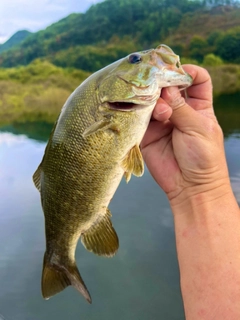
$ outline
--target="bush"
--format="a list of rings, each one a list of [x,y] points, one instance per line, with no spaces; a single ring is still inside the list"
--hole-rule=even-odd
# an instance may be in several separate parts
[[[214,66],[210,66],[206,68],[209,72],[211,76],[213,84],[213,90],[215,97],[216,95],[225,94],[232,94],[238,92],[239,92],[240,84],[240,66],[238,65],[224,65],[216,67]]]
[[[27,118],[35,121],[44,119],[50,121],[55,121],[55,120],[67,98],[72,92],[89,74],[89,73],[80,70],[70,69],[65,69],[57,67],[46,61],[37,60],[25,67],[23,66],[15,68],[5,69],[0,69],[0,123],[10,123],[14,121],[22,121]]]
[[[202,65],[203,64],[205,66],[219,66],[223,65],[223,60],[219,57],[215,55],[212,53],[205,55],[203,61]]]

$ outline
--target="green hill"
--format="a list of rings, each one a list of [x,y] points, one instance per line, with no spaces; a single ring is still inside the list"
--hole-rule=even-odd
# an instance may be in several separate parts
[[[17,32],[4,43],[0,45],[0,53],[8,50],[18,45],[24,40],[27,39],[25,38],[31,34],[32,33],[26,30],[22,30]]]
[[[162,42],[169,44],[178,53],[201,62],[206,54],[211,53],[218,55],[226,61],[239,62],[240,14],[239,2],[219,0],[214,0],[215,6],[209,5],[213,1],[173,0],[107,0],[91,6],[85,14],[72,14],[43,30],[28,36],[24,41],[8,50],[0,53],[0,67],[14,67],[18,65],[26,65],[37,58],[42,58],[62,67],[73,67],[92,72],[133,51],[141,49],[146,49]],[[226,2],[232,5],[220,5]]]

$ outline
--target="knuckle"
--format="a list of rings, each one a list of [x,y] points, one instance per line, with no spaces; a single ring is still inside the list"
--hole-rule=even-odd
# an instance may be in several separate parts
[[[216,120],[214,121],[210,121],[209,125],[208,123],[208,127],[207,130],[209,135],[210,133],[210,135],[213,139],[217,139],[216,138],[222,141],[223,139],[223,133],[222,129]]]
[[[177,91],[172,94],[171,95],[169,99],[169,104],[173,109],[177,109],[185,105],[185,100],[181,95],[179,91]]]
[[[180,108],[184,106],[185,104],[185,99],[181,96],[179,96],[177,97],[171,101],[171,104],[170,104],[173,109],[175,109],[175,110]]]

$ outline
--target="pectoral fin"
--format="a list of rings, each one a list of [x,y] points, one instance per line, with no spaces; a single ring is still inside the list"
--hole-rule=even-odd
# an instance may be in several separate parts
[[[83,132],[83,136],[84,138],[99,131],[101,131],[107,129],[108,129],[110,123],[108,122],[110,121],[101,120],[99,121],[94,123],[84,130],[86,131]]]
[[[86,249],[98,255],[109,256],[113,256],[116,252],[119,246],[118,237],[112,225],[110,218],[111,214],[109,210],[107,209],[106,215],[98,222],[91,227],[91,228],[81,235],[81,240]]]
[[[119,130],[116,124],[111,122],[110,120],[105,119],[94,123],[92,125],[85,129],[85,130],[82,135],[84,138],[100,131],[105,131],[110,129],[110,130],[114,131],[119,132]]]
[[[128,153],[125,157],[122,162],[122,168],[123,168],[125,172],[124,175],[127,182],[129,182],[130,178],[131,178],[131,174],[133,174],[138,177],[142,176],[144,172],[144,164],[141,152],[138,145],[135,145]]]

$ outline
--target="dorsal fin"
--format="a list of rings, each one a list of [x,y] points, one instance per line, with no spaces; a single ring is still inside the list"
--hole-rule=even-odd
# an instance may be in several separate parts
[[[33,181],[36,188],[40,191],[41,189],[41,177],[42,169],[44,161],[45,156],[49,149],[52,138],[58,122],[58,120],[57,120],[54,125],[51,132],[48,143],[47,143],[42,160],[37,169],[33,175]]]
[[[33,175],[33,181],[36,188],[40,191],[41,189],[41,171],[42,173],[41,163]]]

